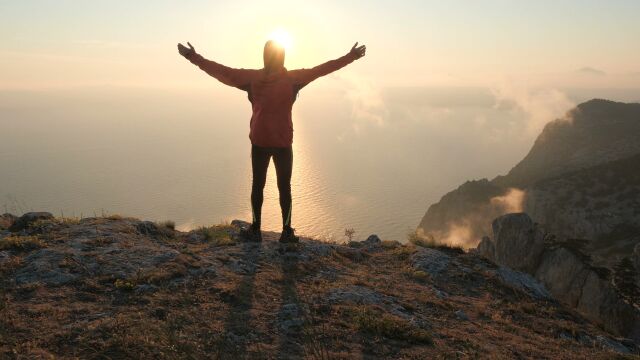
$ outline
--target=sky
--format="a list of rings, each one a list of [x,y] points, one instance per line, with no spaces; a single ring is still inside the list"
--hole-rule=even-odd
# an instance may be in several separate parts
[[[313,222],[334,212],[365,230],[395,222],[399,233],[416,225],[428,206],[464,181],[503,174],[524,157],[545,124],[560,117],[581,102],[595,97],[640,103],[640,0],[555,0],[343,1],[103,0],[0,0],[0,167],[14,170],[0,173],[0,207],[5,194],[37,210],[48,209],[79,213],[102,208],[137,216],[204,225],[214,213],[227,217],[244,208],[249,215],[246,194],[249,185],[248,123],[252,112],[245,93],[209,78],[177,53],[176,44],[190,42],[205,57],[234,68],[261,68],[263,44],[275,30],[287,31],[292,39],[285,64],[288,69],[309,68],[346,54],[355,42],[367,45],[366,57],[305,87],[293,108],[296,154],[295,170],[325,187],[323,192],[295,185],[294,196],[320,198],[327,203],[309,207],[308,226],[341,228],[339,223]],[[277,202],[271,201],[270,217],[278,224]],[[215,202],[213,196],[239,196]],[[214,179],[221,190],[212,193]],[[336,205],[346,212],[327,210]]]
[[[279,28],[289,32],[294,41],[285,61],[288,68],[310,67],[342,55],[357,41],[367,45],[367,59],[347,71],[345,77],[380,86],[471,86],[494,87],[509,81],[541,88],[570,87],[632,88],[640,82],[640,24],[637,20],[640,4],[637,0],[525,1],[496,0],[476,1],[278,1],[180,1],[152,0],[129,1],[25,0],[17,1],[1,0],[0,5],[0,89],[34,89],[91,86],[123,86],[161,88],[205,87],[211,84],[176,54],[176,43],[189,41],[206,57],[232,67],[261,68],[261,48],[271,32]]]

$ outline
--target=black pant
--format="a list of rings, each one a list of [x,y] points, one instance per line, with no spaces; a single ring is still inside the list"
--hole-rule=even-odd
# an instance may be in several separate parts
[[[267,171],[271,157],[273,156],[276,172],[280,203],[282,213],[283,227],[290,226],[291,222],[292,199],[291,192],[291,181],[293,156],[292,147],[260,147],[252,144],[251,154],[253,179],[252,186],[251,199],[253,214],[253,223],[260,227],[261,222],[261,211],[263,200],[263,191],[266,181]]]

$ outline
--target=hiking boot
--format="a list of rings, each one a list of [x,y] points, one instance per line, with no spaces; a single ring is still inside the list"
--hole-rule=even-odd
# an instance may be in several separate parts
[[[251,242],[262,242],[262,237],[260,228],[254,224],[252,224],[247,228],[242,228],[239,233],[240,237],[244,238],[246,241]]]
[[[299,241],[299,237],[295,236],[294,231],[294,229],[289,226],[285,227],[284,227],[279,240],[280,243],[298,243]]]

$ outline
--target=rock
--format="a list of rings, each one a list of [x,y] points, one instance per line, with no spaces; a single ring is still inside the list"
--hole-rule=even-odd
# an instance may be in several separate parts
[[[465,312],[461,310],[458,310],[454,312],[454,314],[459,320],[468,321],[469,321],[469,318]]]
[[[492,261],[495,261],[495,245],[493,242],[489,237],[485,236],[478,245],[477,247],[477,251],[479,255],[484,257]]]
[[[338,254],[351,260],[355,262],[360,262],[366,259],[367,255],[360,250],[342,246],[337,246],[335,249]]]
[[[448,296],[449,295],[445,292],[438,289],[434,287],[431,287],[432,290],[438,298],[442,299],[446,299]]]
[[[241,259],[231,259],[226,265],[230,270],[237,274],[244,275],[249,275],[254,274],[259,267],[259,265],[253,262],[249,261],[245,261]]]
[[[549,299],[551,296],[544,286],[531,276],[527,274],[509,269],[505,267],[500,267],[497,271],[498,278],[506,285],[524,292],[537,299]]]
[[[611,350],[618,353],[627,354],[631,354],[630,349],[618,342],[603,336],[597,335],[595,340],[596,344],[603,348]]]
[[[395,298],[384,294],[379,293],[366,287],[354,285],[349,287],[333,289],[329,293],[325,298],[331,303],[349,303],[365,305],[378,305],[383,307],[387,311],[395,315],[405,318],[410,318],[405,308],[399,304]]]
[[[0,251],[0,265],[2,265],[10,260],[11,260],[11,254],[7,251]]]
[[[636,341],[640,341],[640,311],[632,305],[626,302],[616,291],[610,280],[600,269],[592,266],[571,250],[563,247],[559,247],[545,252],[540,265],[535,274],[536,278],[543,283],[553,296],[575,308],[591,320],[602,323],[605,329],[615,334],[630,337]]]
[[[18,218],[14,215],[7,213],[0,215],[0,230],[6,230],[10,228],[11,226]]]
[[[150,294],[154,293],[158,291],[158,287],[154,285],[150,284],[142,284],[135,286],[133,290],[137,294]]]
[[[367,246],[377,245],[381,243],[381,239],[377,236],[378,235],[372,234],[362,243]]]
[[[17,232],[23,230],[29,227],[29,225],[39,220],[50,220],[54,218],[52,214],[48,212],[30,212],[26,213],[16,220],[8,229],[13,232]]]
[[[70,273],[67,268],[61,268],[59,265],[65,258],[67,254],[55,250],[47,249],[41,249],[24,258],[22,262],[26,264],[16,272],[15,278],[18,285],[26,284],[36,282],[41,282],[47,285],[59,286],[67,284],[77,279],[79,275]]]
[[[451,259],[450,256],[438,250],[427,248],[419,247],[417,251],[411,257],[412,266],[416,269],[421,270],[427,273],[432,277],[441,274],[449,265]]]
[[[636,271],[639,277],[640,277],[640,243],[638,243],[634,248],[634,253],[633,251],[632,259],[634,263]],[[638,282],[640,282],[640,279],[638,279]]]
[[[251,223],[241,220],[235,219],[231,222],[232,227],[233,226],[242,229],[250,227]]]
[[[160,233],[156,224],[150,221],[142,221],[136,225],[136,229],[139,233],[143,235],[156,236]]]
[[[577,307],[582,293],[582,287],[585,283],[590,271],[584,263],[572,252],[565,248],[561,247],[545,253],[539,267],[535,273],[535,278],[542,282],[551,293],[557,298],[573,307]]]
[[[310,253],[311,256],[326,257],[331,255],[334,251],[334,247],[330,244],[314,241],[310,241],[305,244],[304,250]]]
[[[377,246],[381,244],[381,240],[380,239],[377,235],[374,234],[369,236],[366,240],[362,241],[349,241],[347,244],[348,247],[355,248],[363,248],[370,249]]]
[[[544,234],[537,224],[536,225],[526,213],[512,213],[500,217],[494,220],[492,225],[494,234],[495,252],[495,261],[499,264],[518,270],[533,273],[536,269],[540,260],[540,256],[544,250]]]

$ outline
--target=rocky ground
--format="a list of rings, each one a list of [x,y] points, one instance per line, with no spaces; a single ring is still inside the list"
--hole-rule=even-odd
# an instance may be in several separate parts
[[[529,275],[500,267],[480,256],[452,248],[383,241],[374,236],[347,244],[332,244],[304,238],[300,244],[283,247],[277,241],[278,234],[265,232],[263,244],[245,243],[237,235],[241,222],[198,229],[187,233],[175,231],[171,223],[160,224],[117,216],[79,219],[60,219],[41,212],[17,218],[7,215],[0,217],[0,358],[120,359],[283,358],[392,358],[396,359],[427,358],[516,358],[583,359],[638,358],[638,347],[625,339],[618,339],[551,298],[545,289]]]

